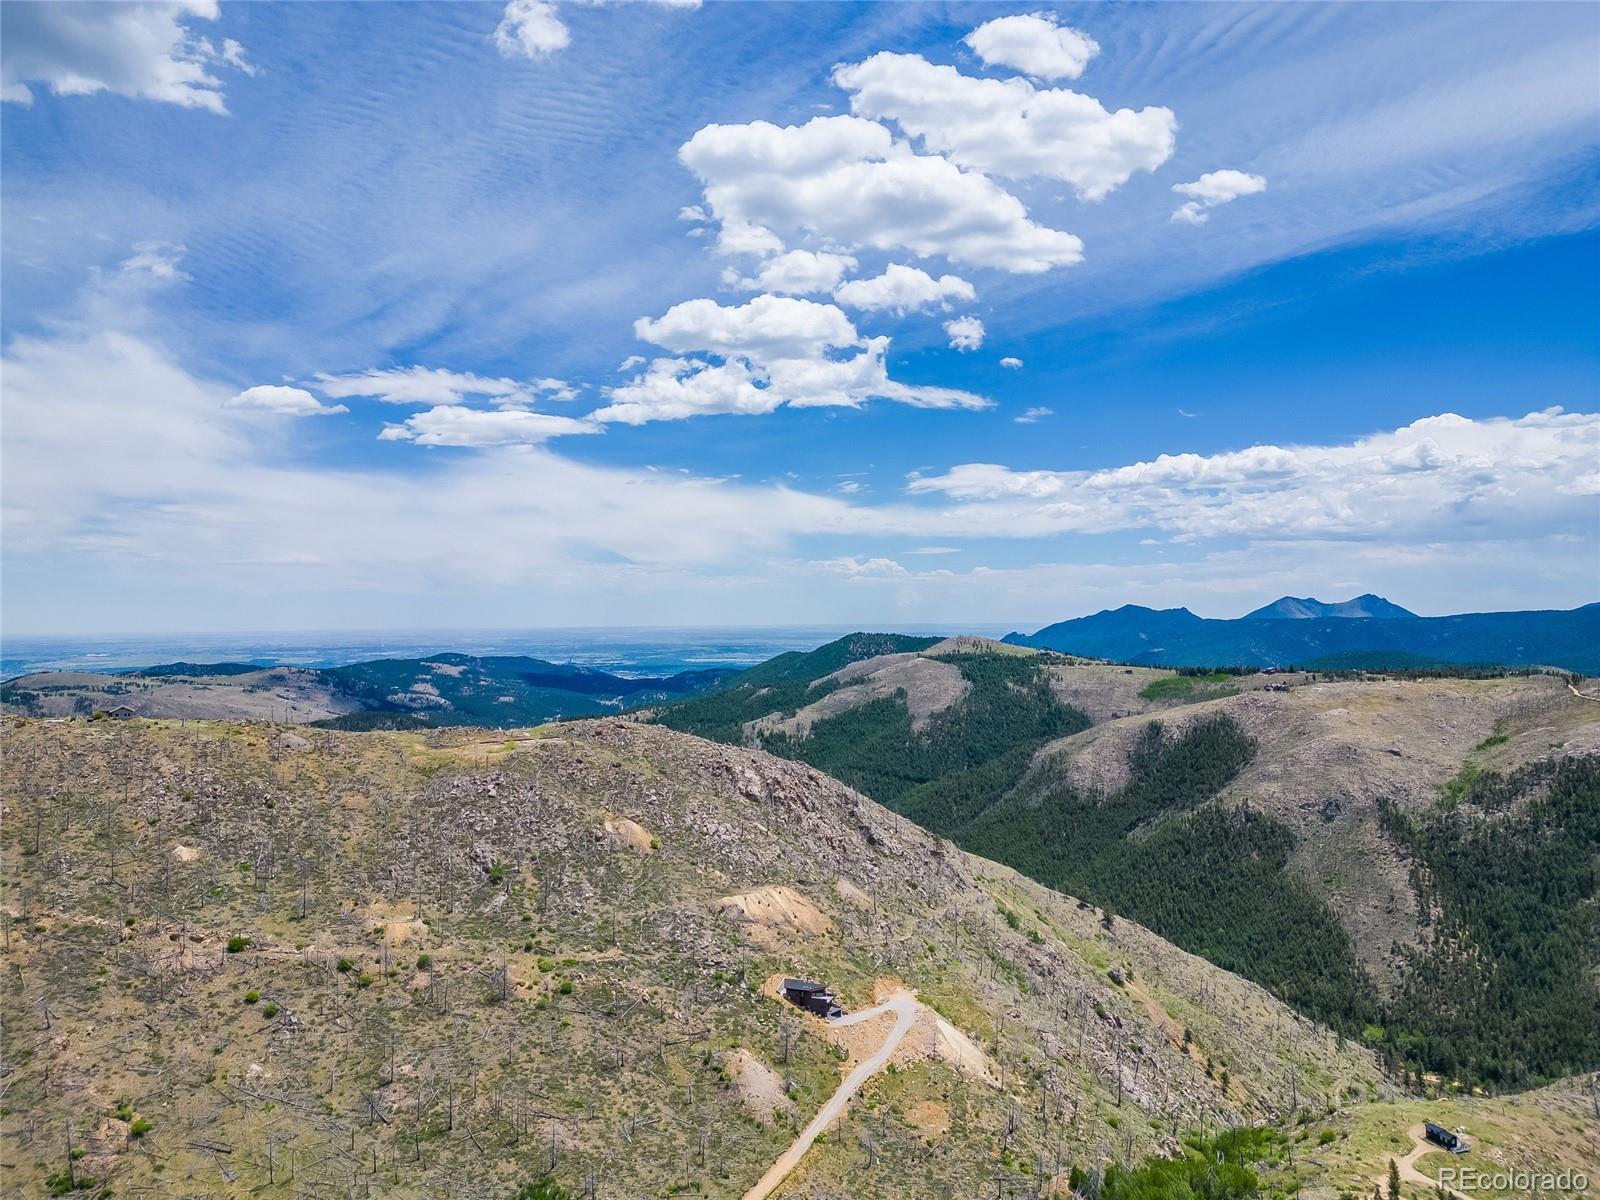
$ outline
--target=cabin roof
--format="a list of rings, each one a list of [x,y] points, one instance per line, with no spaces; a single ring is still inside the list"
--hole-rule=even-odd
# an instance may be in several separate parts
[[[817,993],[827,991],[827,986],[821,983],[800,979],[786,978],[783,984],[784,990],[808,993]]]

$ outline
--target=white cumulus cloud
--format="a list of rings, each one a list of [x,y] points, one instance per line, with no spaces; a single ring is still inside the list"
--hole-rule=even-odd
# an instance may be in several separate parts
[[[741,278],[737,271],[731,271],[724,277],[731,284],[748,290],[795,295],[826,293],[834,290],[845,275],[856,267],[858,261],[850,255],[802,250],[792,250],[765,260],[754,277]]]
[[[1014,370],[1022,369],[1024,364],[1022,359],[1012,356],[1008,356],[1001,359],[999,365],[1003,368]]]
[[[1197,225],[1205,223],[1209,218],[1209,210],[1243,196],[1260,193],[1267,189],[1267,180],[1262,176],[1231,169],[1224,169],[1204,174],[1194,181],[1174,185],[1172,191],[1191,198],[1173,212],[1172,220]]]
[[[42,84],[59,96],[84,96],[102,92],[202,109],[222,115],[226,112],[221,80],[210,72],[217,64],[254,74],[238,42],[227,40],[221,52],[186,26],[188,20],[216,20],[219,10],[216,0],[188,0],[104,3],[66,1],[6,5],[3,37],[0,41],[0,100],[30,105],[34,97],[28,83]]]
[[[1517,418],[1470,419],[1447,413],[1344,444],[1313,446],[1263,445],[1214,454],[1165,454],[1147,461],[1093,471],[1014,470],[998,464],[965,463],[937,476],[916,475],[907,484],[912,494],[937,494],[961,503],[965,529],[1016,536],[1142,528],[1164,530],[1183,540],[1235,537],[1278,539],[1328,538],[1409,543],[1547,537],[1557,530],[1593,527],[1593,505],[1584,490],[1600,456],[1600,414],[1567,413],[1556,407]]]
[[[503,57],[521,57],[535,60],[546,57],[570,44],[570,32],[558,14],[555,5],[547,0],[510,0],[493,35],[494,43]]]
[[[933,408],[983,408],[990,402],[980,396],[950,388],[906,385],[887,377],[888,337],[864,337],[837,306],[798,298],[762,295],[741,306],[723,306],[707,298],[676,304],[659,318],[641,318],[634,327],[638,337],[675,355],[656,359],[644,373],[609,391],[610,404],[590,415],[596,421],[635,424],[717,413],[763,414],[779,407],[858,406],[874,398]]]
[[[1045,177],[1071,183],[1081,199],[1098,200],[1125,182],[1136,171],[1154,171],[1173,152],[1177,122],[1172,110],[1158,106],[1109,112],[1096,99],[1067,89],[1040,89],[1021,77],[1002,80],[967,76],[950,66],[932,64],[919,55],[881,52],[859,63],[835,68],[833,82],[850,93],[852,113],[873,120],[892,120],[927,149],[967,168],[1011,178]]]
[[[519,57],[535,60],[546,58],[570,44],[570,31],[552,0],[509,0],[493,36],[497,48],[503,57]],[[651,0],[664,7],[691,9],[700,7],[702,0]],[[602,6],[606,0],[577,0],[593,7]]]
[[[1085,33],[1059,24],[1055,13],[1041,12],[1006,16],[989,21],[969,32],[964,41],[986,65],[1011,67],[1033,77],[1046,79],[1079,78],[1087,64],[1099,51],[1099,45]]]
[[[1035,224],[1020,201],[979,172],[965,171],[940,155],[917,155],[879,123],[850,116],[815,117],[804,125],[782,127],[766,122],[703,126],[679,151],[680,160],[701,180],[707,212],[720,224],[719,247],[726,253],[780,253],[785,235],[813,236],[842,250],[870,247],[886,251],[905,249],[919,256],[942,255],[952,260],[1021,273],[1037,273],[1082,261],[1082,241],[1074,235]]]
[[[1027,409],[1021,414],[1013,418],[1014,423],[1023,424],[1033,424],[1047,417],[1054,415],[1054,410],[1046,406],[1034,406]]]
[[[291,416],[308,416],[331,415],[349,412],[344,405],[326,405],[305,389],[281,385],[261,385],[244,389],[225,403],[226,408],[252,410]]]
[[[986,332],[983,323],[978,318],[970,316],[962,316],[944,323],[943,327],[949,339],[950,347],[959,351],[968,352],[981,348]]]
[[[921,269],[900,264],[889,264],[880,276],[847,281],[834,290],[834,299],[848,307],[867,311],[886,310],[901,315],[937,306],[947,308],[952,301],[973,301],[977,295],[971,283],[953,274],[946,274],[936,279]]]

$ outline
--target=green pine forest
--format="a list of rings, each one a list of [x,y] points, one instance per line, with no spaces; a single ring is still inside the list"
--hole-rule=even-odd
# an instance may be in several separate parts
[[[1595,861],[1600,851],[1600,762],[1573,758],[1538,765],[1508,776],[1480,774],[1444,791],[1438,811],[1421,822],[1385,809],[1386,828],[1414,859],[1414,885],[1435,916],[1439,935],[1426,953],[1410,955],[1402,986],[1387,1004],[1365,973],[1338,918],[1285,868],[1295,841],[1289,828],[1261,812],[1207,804],[1251,761],[1256,746],[1230,718],[1214,716],[1175,736],[1152,719],[1130,754],[1128,783],[1110,796],[1079,792],[1054,762],[1033,765],[1040,746],[1088,727],[1088,717],[1056,699],[1035,659],[1011,655],[963,653],[948,656],[971,688],[917,732],[900,692],[814,723],[805,737],[765,734],[762,749],[811,764],[973,852],[1010,865],[1041,882],[1152,928],[1173,942],[1268,988],[1307,1015],[1377,1046],[1396,1074],[1428,1071],[1465,1085],[1502,1089],[1527,1087],[1600,1063],[1600,1021],[1594,967],[1600,960]],[[736,678],[728,690],[663,709],[657,719],[674,728],[737,744],[747,722],[774,712],[789,714],[839,685],[814,682],[852,661],[885,653],[925,650],[934,639],[854,634],[808,654],[787,654]]]
[[[1388,805],[1382,810],[1390,833],[1411,849],[1414,887],[1435,918],[1437,938],[1430,954],[1411,954],[1404,986],[1394,1003],[1384,1048],[1408,1068],[1420,1067],[1499,1088],[1520,1088],[1594,1067],[1600,1059],[1600,1001],[1594,964],[1600,960],[1600,911],[1596,908],[1597,858],[1600,854],[1600,759],[1569,757],[1532,763],[1508,775],[1485,773],[1472,778],[1463,791],[1447,790],[1440,809],[1419,822]]]

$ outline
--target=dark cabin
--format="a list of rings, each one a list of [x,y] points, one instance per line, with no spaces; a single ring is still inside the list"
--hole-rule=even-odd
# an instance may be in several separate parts
[[[825,984],[800,979],[786,978],[783,982],[782,989],[785,999],[808,1012],[830,1019],[844,1015],[844,1011]]]
[[[134,709],[126,704],[119,705],[107,710],[107,716],[116,720],[127,720],[133,718],[136,714]]]
[[[1470,1148],[1468,1140],[1443,1127],[1431,1122],[1425,1122],[1425,1133],[1428,1140],[1452,1153],[1459,1154],[1466,1153]]]

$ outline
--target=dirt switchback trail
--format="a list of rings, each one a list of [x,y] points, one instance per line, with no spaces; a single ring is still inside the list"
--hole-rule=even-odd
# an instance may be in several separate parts
[[[1401,1181],[1422,1185],[1431,1191],[1442,1186],[1445,1192],[1459,1200],[1473,1200],[1469,1196],[1447,1185],[1442,1185],[1417,1169],[1416,1162],[1422,1155],[1439,1148],[1426,1139],[1424,1125],[1418,1124],[1409,1128],[1407,1132],[1414,1142],[1412,1150],[1396,1162]],[[1385,1168],[1382,1176],[1374,1180],[1376,1184],[1387,1186],[1387,1164]]]
[[[895,1022],[877,1051],[857,1064],[796,1139],[744,1196],[743,1200],[765,1200],[794,1168],[819,1135],[841,1114],[851,1097],[875,1074],[884,1067],[920,1014],[922,1007],[910,993],[898,992],[879,1005],[831,1022],[836,1027],[858,1024],[888,1013],[895,1013]]]

